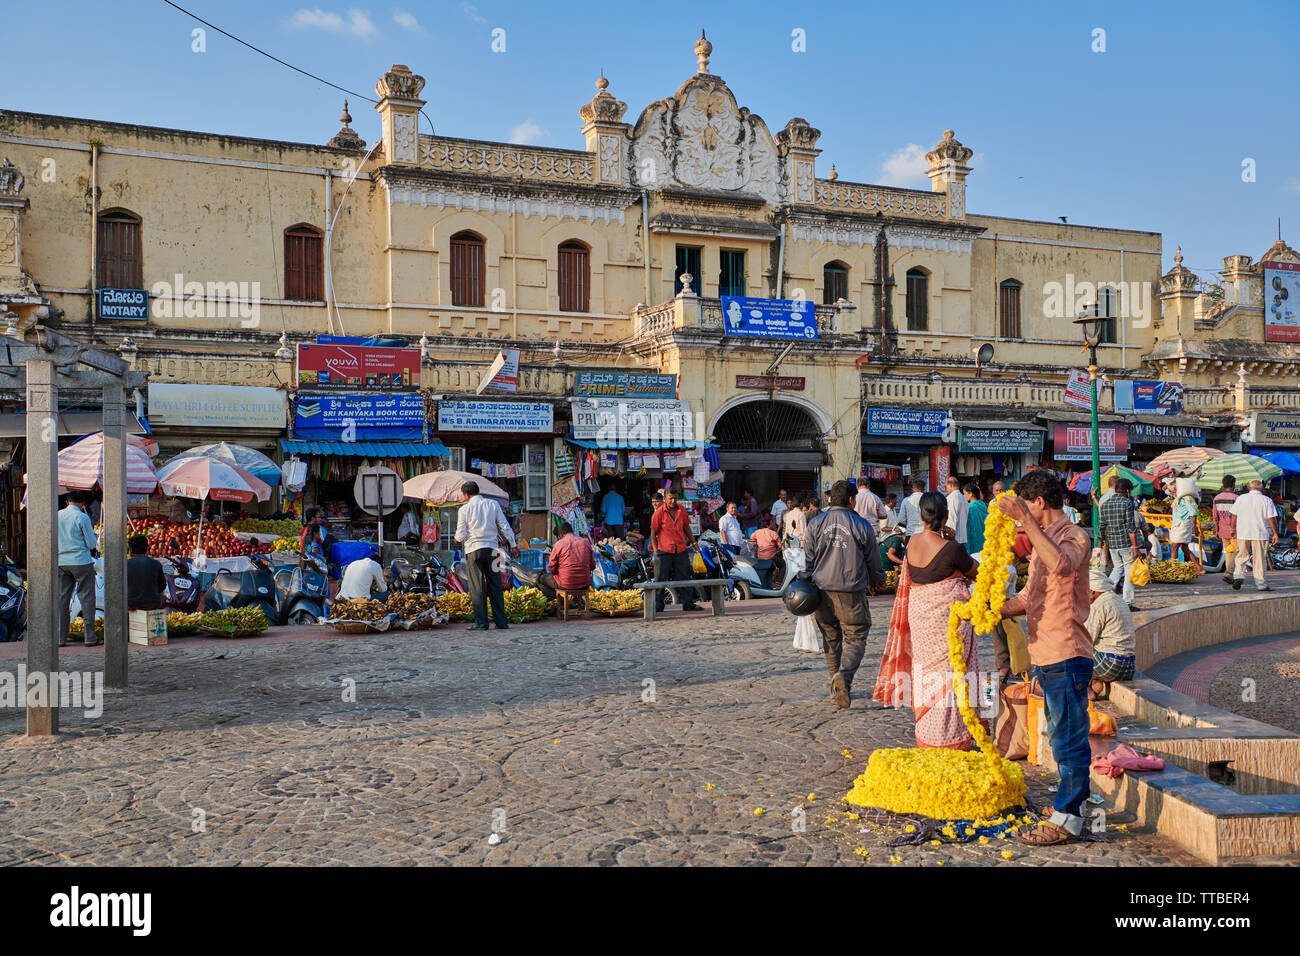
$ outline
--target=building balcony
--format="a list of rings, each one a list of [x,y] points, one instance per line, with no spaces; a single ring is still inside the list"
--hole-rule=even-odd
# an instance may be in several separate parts
[[[720,298],[705,298],[688,294],[655,306],[634,311],[634,334],[637,339],[651,339],[685,330],[694,330],[724,334],[724,316]],[[814,304],[819,338],[851,335],[856,339],[860,329],[856,308],[848,303],[842,306]]]

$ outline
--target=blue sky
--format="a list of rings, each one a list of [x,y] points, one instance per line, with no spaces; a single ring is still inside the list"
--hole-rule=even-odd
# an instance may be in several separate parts
[[[1162,232],[1167,269],[1180,242],[1187,265],[1204,277],[1228,254],[1260,255],[1275,238],[1277,216],[1292,247],[1300,246],[1300,132],[1296,104],[1300,2],[975,3],[934,0],[923,5],[676,2],[559,5],[519,2],[292,3],[281,0],[176,0],[197,15],[302,68],[372,98],[375,80],[393,63],[404,63],[427,78],[425,110],[440,134],[581,149],[577,109],[590,98],[602,68],[632,123],[647,103],[669,95],[696,69],[692,46],[703,26],[714,46],[711,71],[724,77],[740,102],[777,130],[798,115],[822,130],[819,175],[834,161],[841,179],[929,188],[919,158],[949,126],[976,153],[967,196],[971,212]],[[159,0],[123,0],[109,15],[103,3],[48,0],[6,10],[10,44],[1,106],[20,110],[305,142],[325,142],[335,131],[343,94],[300,76],[208,29],[205,53],[193,52],[195,22]],[[377,113],[353,98],[353,125],[368,142],[377,138]],[[1254,159],[1255,182],[1242,181],[1244,160]],[[505,52],[491,50],[496,29],[504,30]],[[1096,29],[1104,30],[1105,52],[1093,52]],[[804,31],[805,52],[793,51],[795,30]]]

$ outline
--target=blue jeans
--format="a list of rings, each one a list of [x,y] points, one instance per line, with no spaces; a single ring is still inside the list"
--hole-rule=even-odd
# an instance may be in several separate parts
[[[1076,657],[1054,664],[1035,667],[1034,672],[1043,690],[1045,714],[1049,738],[1060,776],[1060,783],[1054,801],[1055,814],[1051,820],[1077,836],[1082,830],[1084,803],[1090,794],[1089,774],[1091,758],[1087,691],[1093,670],[1093,660],[1088,657]]]

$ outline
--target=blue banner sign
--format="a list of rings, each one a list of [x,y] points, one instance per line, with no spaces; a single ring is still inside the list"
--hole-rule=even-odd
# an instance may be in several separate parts
[[[814,340],[818,338],[814,304],[809,300],[785,300],[721,296],[725,334],[735,336]]]
[[[1160,425],[1136,423],[1129,426],[1129,444],[1143,444],[1166,445],[1174,447],[1189,445],[1203,446],[1207,443],[1205,429],[1191,426]]]
[[[365,337],[342,336],[319,334],[315,337],[317,344],[347,345],[402,348],[409,347],[409,343],[401,339]]]
[[[98,291],[98,318],[103,319],[110,319],[144,321],[148,319],[149,306],[148,291],[141,289],[128,289],[102,288]]]
[[[647,373],[616,370],[580,370],[575,373],[574,395],[581,397],[677,398],[677,376],[673,374]]]
[[[1125,412],[1155,414],[1178,414],[1182,412],[1184,401],[1184,386],[1181,382],[1118,380],[1114,383],[1114,404],[1116,412]]]
[[[368,395],[355,394],[303,396],[296,399],[294,436],[304,439],[327,440],[418,440],[422,438],[425,410],[423,397],[418,392]]]
[[[942,411],[931,411],[869,408],[868,412],[867,431],[869,435],[899,437],[940,438],[944,435],[947,414]]]
[[[438,410],[438,432],[529,433],[549,435],[553,433],[553,406],[547,402],[466,401],[441,401]]]

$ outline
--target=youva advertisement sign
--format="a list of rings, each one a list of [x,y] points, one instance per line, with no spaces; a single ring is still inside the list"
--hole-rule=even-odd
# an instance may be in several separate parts
[[[298,348],[298,382],[300,388],[318,388],[360,390],[408,391],[418,389],[420,382],[421,349],[303,343]]]

